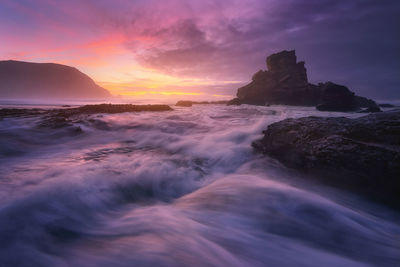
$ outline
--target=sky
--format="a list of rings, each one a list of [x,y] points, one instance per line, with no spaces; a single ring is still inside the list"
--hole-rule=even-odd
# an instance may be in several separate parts
[[[310,82],[316,83],[330,81],[345,85],[358,94],[376,99],[400,100],[400,1],[396,0],[91,0],[0,0],[0,60],[10,59],[37,62],[52,62],[74,66],[91,77],[99,84],[115,95],[130,97],[167,97],[171,95],[189,99],[199,97],[207,99],[228,99],[234,96],[237,88],[249,82],[253,73],[261,69],[266,69],[265,60],[267,55],[284,50],[296,50],[298,60],[305,61]]]

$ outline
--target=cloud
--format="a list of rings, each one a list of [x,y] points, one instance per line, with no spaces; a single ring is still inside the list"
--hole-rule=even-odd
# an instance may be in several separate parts
[[[154,0],[78,1],[20,0],[5,2],[5,8],[0,13],[0,33],[10,42],[0,54],[24,55],[43,54],[42,58],[68,58],[72,62],[79,62],[74,55],[96,59],[104,63],[120,57],[123,52],[133,63],[160,73],[181,78],[201,79],[218,82],[225,81],[248,81],[254,72],[265,67],[265,56],[284,49],[296,49],[298,58],[305,61],[310,80],[314,82],[330,80],[346,84],[358,93],[376,97],[400,97],[398,91],[400,84],[400,50],[400,19],[398,15],[400,2],[396,0],[379,1],[369,0],[228,0],[168,0],[160,1]],[[44,54],[43,49],[54,52]],[[30,40],[36,40],[30,45],[26,45]],[[232,94],[237,88],[231,88]]]

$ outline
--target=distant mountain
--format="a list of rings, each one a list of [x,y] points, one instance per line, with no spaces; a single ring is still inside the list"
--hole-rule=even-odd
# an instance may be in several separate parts
[[[73,67],[52,63],[34,63],[9,60],[7,61],[0,61],[0,98],[34,98],[82,99],[102,99],[111,97],[109,91],[97,85],[90,77]]]

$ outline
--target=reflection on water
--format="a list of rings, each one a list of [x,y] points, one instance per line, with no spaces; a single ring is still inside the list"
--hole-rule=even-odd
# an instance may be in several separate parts
[[[149,112],[106,115],[94,115],[73,124],[83,130],[79,133],[71,132],[71,128],[50,129],[37,127],[41,117],[21,118],[7,118],[0,121],[0,266],[369,266],[396,266],[400,260],[400,232],[399,215],[344,192],[306,183],[292,170],[287,169],[272,159],[254,154],[249,143],[261,136],[261,132],[268,124],[285,118],[311,115],[350,116],[342,113],[320,113],[310,108],[276,106],[264,107],[211,105],[199,106],[188,108],[176,108],[170,112]]]

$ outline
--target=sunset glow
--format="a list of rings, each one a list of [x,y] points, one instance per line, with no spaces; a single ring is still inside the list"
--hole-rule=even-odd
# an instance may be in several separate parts
[[[400,15],[400,0],[39,0],[0,0],[0,266],[101,267],[203,267],[320,266],[324,267],[397,266],[400,261]]]
[[[373,40],[381,40],[392,34],[392,29],[385,26],[394,23],[382,20],[381,12],[372,5],[362,5],[357,2],[345,4],[339,3],[328,6],[315,2],[265,0],[232,1],[212,0],[199,1],[193,0],[151,1],[137,0],[97,1],[3,0],[0,4],[0,32],[1,36],[0,59],[5,60],[9,59],[36,62],[51,62],[69,65],[77,68],[88,75],[115,95],[131,96],[172,94],[179,95],[200,95],[207,98],[219,96],[229,98],[234,96],[237,88],[245,84],[258,69],[265,69],[265,56],[278,51],[294,49],[299,50],[300,60],[307,58],[307,69],[314,73],[309,77],[312,82],[324,81],[329,78],[339,83],[347,84],[358,93],[365,92],[373,97],[377,92],[375,82],[364,78],[375,72],[379,63],[372,57],[370,64],[364,64],[366,58],[379,48],[381,42],[374,42],[368,35],[354,29],[361,27],[359,23],[374,24],[382,36]],[[387,68],[382,82],[387,83],[385,94],[389,96],[397,84],[394,66],[386,64],[378,67]],[[341,45],[335,35],[349,43],[348,49],[337,50],[331,48]],[[353,23],[351,17],[355,10],[360,10],[359,14],[365,14]],[[350,75],[352,69],[358,69],[359,76]],[[349,49],[358,46],[359,42],[364,44],[363,49]]]

